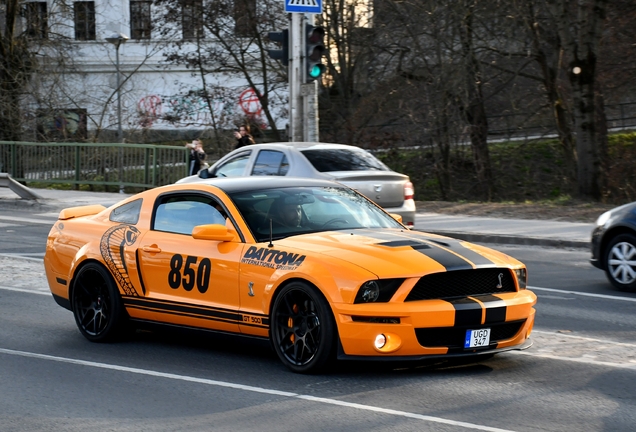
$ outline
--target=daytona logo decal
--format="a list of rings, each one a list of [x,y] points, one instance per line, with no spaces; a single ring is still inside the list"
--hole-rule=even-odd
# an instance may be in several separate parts
[[[302,264],[306,256],[267,248],[258,248],[254,246],[251,246],[242,258],[240,263],[255,265],[280,270],[293,270]]]

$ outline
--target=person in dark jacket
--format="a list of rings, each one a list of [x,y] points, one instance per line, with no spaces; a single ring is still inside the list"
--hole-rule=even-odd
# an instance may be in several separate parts
[[[255,144],[254,140],[250,133],[250,127],[247,125],[241,125],[238,130],[234,132],[235,138],[237,139],[237,143],[235,148],[240,148],[251,144]]]
[[[203,149],[203,144],[201,140],[195,139],[190,143],[186,143],[186,147],[190,148],[189,165],[189,175],[196,175],[202,167],[204,163],[206,157],[206,153]]]

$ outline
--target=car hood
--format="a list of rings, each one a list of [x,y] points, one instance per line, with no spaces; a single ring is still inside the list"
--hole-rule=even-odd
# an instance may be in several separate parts
[[[308,256],[318,253],[338,258],[365,269],[381,278],[402,277],[420,277],[428,273],[490,267],[507,267],[513,265],[523,265],[518,261],[504,254],[491,249],[455,239],[421,232],[395,229],[358,229],[354,230],[333,231],[289,237],[285,239],[274,241],[276,247],[287,247],[306,251]]]

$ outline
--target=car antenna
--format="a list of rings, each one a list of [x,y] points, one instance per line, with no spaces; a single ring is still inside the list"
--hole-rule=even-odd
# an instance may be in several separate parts
[[[272,242],[273,233],[272,222],[272,218],[270,218],[269,221],[270,240],[268,247],[272,247],[274,246]]]

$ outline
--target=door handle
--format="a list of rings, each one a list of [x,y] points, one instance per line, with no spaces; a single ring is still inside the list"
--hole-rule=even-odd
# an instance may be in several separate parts
[[[144,252],[153,253],[160,253],[161,251],[161,249],[155,245],[151,245],[153,246],[143,246],[142,249]]]

